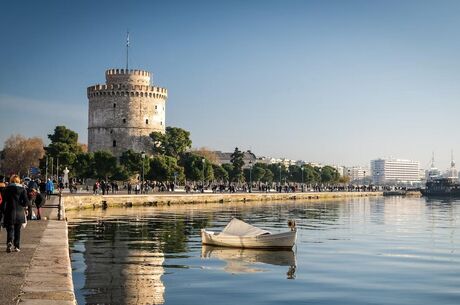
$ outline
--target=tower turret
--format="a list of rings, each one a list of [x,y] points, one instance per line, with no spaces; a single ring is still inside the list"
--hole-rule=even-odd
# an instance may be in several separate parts
[[[149,134],[154,131],[165,132],[165,106],[167,98],[167,89],[151,85],[151,73],[143,70],[110,69],[105,72],[106,83],[102,85],[98,84],[87,88],[87,94],[89,102],[88,131],[88,148],[90,152],[101,150],[109,150],[116,156],[129,149],[139,152],[144,151],[148,153],[150,148]]]

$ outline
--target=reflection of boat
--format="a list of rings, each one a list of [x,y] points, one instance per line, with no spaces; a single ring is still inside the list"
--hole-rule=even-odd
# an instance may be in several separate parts
[[[244,248],[275,249],[290,249],[294,246],[296,239],[296,233],[295,224],[291,227],[291,231],[277,234],[273,234],[270,232],[253,226],[235,218],[233,218],[227,225],[222,232],[218,233],[202,229],[201,231],[202,243],[205,244],[219,246]]]
[[[405,196],[406,194],[406,190],[387,190],[383,192],[383,196]]]
[[[295,277],[296,262],[295,253],[291,250],[285,250],[273,251],[257,249],[241,249],[203,245],[201,256],[203,258],[215,258],[226,261],[227,265],[224,270],[231,273],[251,273],[263,271],[262,269],[258,269],[252,264],[260,263],[281,266],[289,266],[289,269],[287,273],[289,279],[294,279]]]

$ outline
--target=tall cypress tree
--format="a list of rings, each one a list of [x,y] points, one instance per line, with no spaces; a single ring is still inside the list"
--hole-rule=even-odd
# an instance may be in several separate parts
[[[240,182],[244,181],[243,168],[244,164],[245,164],[243,159],[244,157],[244,153],[238,149],[238,147],[237,146],[231,156],[231,162],[233,166],[233,172],[231,176],[232,176],[234,182]]]

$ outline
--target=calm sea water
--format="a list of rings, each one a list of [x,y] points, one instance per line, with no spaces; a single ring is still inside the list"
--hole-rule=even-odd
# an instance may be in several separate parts
[[[460,201],[440,201],[421,198],[399,198],[395,197],[312,203],[293,202],[218,204],[116,209],[76,212],[67,215],[70,219],[69,234],[74,283],[79,304],[335,304],[393,304],[398,305],[445,304],[460,305]],[[298,242],[293,251],[261,251],[202,247],[199,233],[201,228],[221,230],[232,217],[237,217],[262,228],[277,232],[287,230],[287,220],[293,218],[297,220]]]

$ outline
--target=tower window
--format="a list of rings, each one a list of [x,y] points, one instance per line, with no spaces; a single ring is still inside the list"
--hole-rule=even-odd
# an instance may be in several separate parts
[[[155,105],[155,109],[157,109],[157,105]]]
[[[126,123],[126,119],[124,117],[123,122],[124,123]]]
[[[113,132],[113,130],[110,130],[110,134],[114,133]]]
[[[117,145],[116,140],[113,140],[113,147],[116,147]]]
[[[113,106],[113,108],[116,108],[116,103],[114,103]]]
[[[163,122],[161,120],[160,125],[163,125]]]
[[[149,122],[147,118],[146,120],[146,124],[150,123]]]

